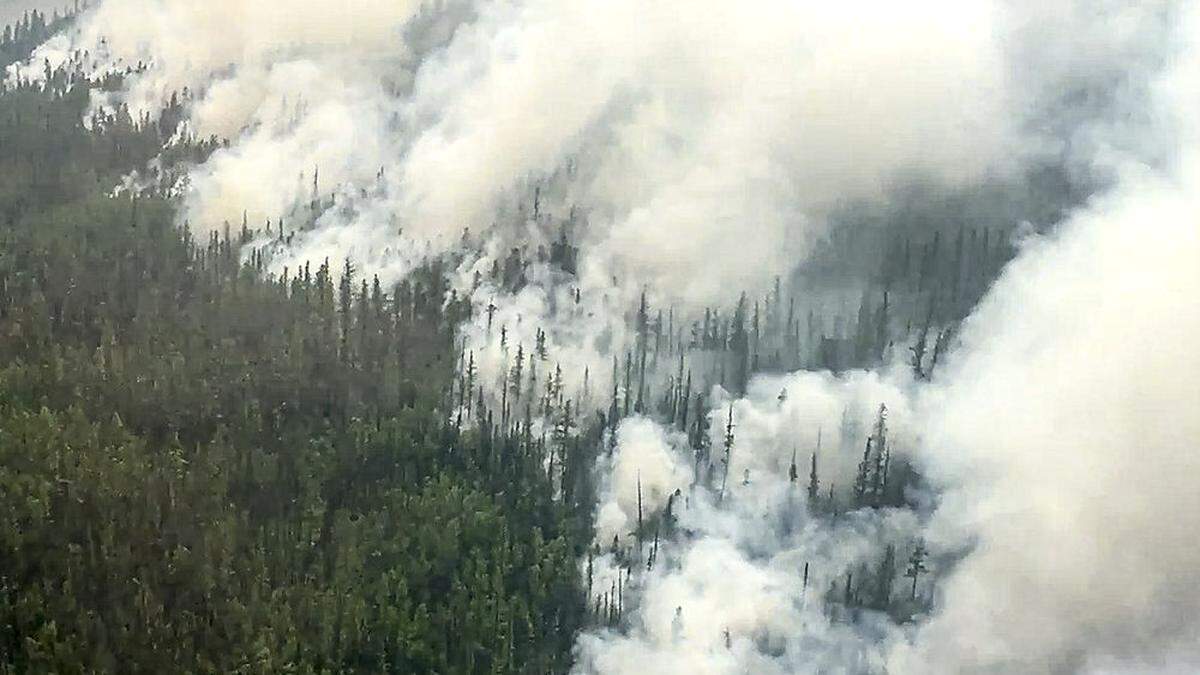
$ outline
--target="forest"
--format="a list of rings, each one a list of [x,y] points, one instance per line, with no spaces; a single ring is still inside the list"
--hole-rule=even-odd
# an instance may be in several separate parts
[[[82,127],[89,87],[115,86],[59,72],[48,87],[9,87],[0,94],[0,326],[0,477],[3,523],[0,539],[0,670],[7,672],[492,672],[561,670],[584,609],[574,564],[587,513],[555,498],[531,448],[512,435],[455,427],[444,417],[454,371],[454,329],[466,307],[444,303],[445,283],[437,264],[386,291],[345,261],[323,262],[284,278],[269,278],[241,257],[246,229],[200,241],[175,224],[170,201],[148,196],[113,198],[106,192],[125,173],[154,155],[174,129],[121,115]],[[36,15],[0,47],[17,57],[35,41],[44,17]],[[206,143],[177,148],[181,156],[204,156]]]

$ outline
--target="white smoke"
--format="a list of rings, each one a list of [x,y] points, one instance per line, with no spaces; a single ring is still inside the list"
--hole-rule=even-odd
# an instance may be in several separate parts
[[[572,209],[573,233],[582,250],[576,280],[583,304],[558,317],[546,311],[574,306],[555,288],[534,288],[509,298],[489,287],[474,295],[477,308],[495,302],[526,351],[540,328],[580,390],[579,374],[586,366],[595,393],[610,387],[608,361],[629,343],[622,309],[636,304],[639,292],[648,289],[653,305],[677,303],[681,310],[728,299],[734,289],[759,291],[801,259],[824,230],[826,212],[846,200],[880,198],[897,179],[917,173],[947,184],[969,183],[1009,169],[1008,157],[1020,154],[994,6],[989,2],[848,3],[825,5],[774,2],[727,4],[607,2],[529,2],[481,6],[479,20],[463,26],[448,46],[421,65],[406,111],[415,135],[396,171],[388,171],[387,209],[410,233],[451,243],[464,225],[521,243],[544,243]],[[478,314],[466,348],[483,355],[492,381],[511,369],[514,352],[480,340],[483,314]],[[528,178],[544,186],[540,222],[525,209],[504,208]],[[323,255],[320,249],[303,248],[300,258]],[[364,232],[355,241],[376,241]]]
[[[764,580],[780,556],[806,546],[774,532],[761,550],[752,541],[767,521],[793,512],[776,502],[740,514],[737,504],[724,510],[734,522],[717,546],[709,536],[683,542],[675,564],[630,587],[644,597],[620,634],[598,631],[580,639],[581,671],[632,673],[653,662],[666,672],[1048,672],[1194,672],[1198,662],[1200,550],[1190,542],[1200,522],[1200,500],[1189,479],[1195,474],[1200,388],[1189,375],[1200,367],[1195,346],[1200,339],[1200,316],[1192,305],[1200,286],[1200,210],[1199,193],[1200,11],[1187,10],[1166,76],[1125,84],[1114,96],[1129,97],[1118,105],[1141,106],[1152,127],[1107,119],[1076,130],[1077,151],[1117,185],[1074,214],[1053,236],[1027,241],[1021,254],[968,322],[956,358],[937,383],[898,398],[917,401],[907,413],[918,417],[916,455],[923,473],[940,492],[931,524],[907,523],[903,535],[928,537],[951,571],[935,599],[933,616],[914,631],[860,619],[854,628],[798,611],[798,585],[793,566],[777,587]],[[764,378],[734,410],[755,435],[750,444],[736,443],[732,475],[740,476],[737,450],[770,467],[766,482],[778,475],[781,446],[794,439],[794,430],[753,421],[789,419],[756,389],[777,389],[779,383]],[[758,637],[753,648],[724,647],[716,637],[727,623]],[[1128,29],[1145,15],[1124,7],[1114,25]],[[674,606],[682,606],[684,631],[668,631]],[[816,645],[840,627],[839,652]],[[842,543],[855,541],[854,531],[843,526],[834,535]],[[1095,59],[1111,66],[1122,54],[1100,51]],[[853,556],[837,558],[833,569],[852,569]],[[826,394],[809,389],[802,399],[818,403]],[[722,516],[705,512],[701,532]],[[966,559],[953,564],[955,551],[968,551]],[[698,569],[693,557],[702,555],[709,564]],[[800,515],[807,528],[822,527]]]
[[[358,202],[348,213],[330,214],[317,226],[347,231],[305,238],[287,262],[345,256],[370,257],[402,227],[419,240],[430,238],[451,247],[462,228],[490,229],[499,199],[530,177],[548,176],[575,163],[569,201],[590,213],[585,276],[621,276],[630,288],[648,282],[670,297],[706,302],[732,286],[759,286],[808,249],[824,209],[844,199],[880,195],[899,172],[928,174],[950,182],[972,181],[997,168],[1014,139],[1006,106],[1007,86],[991,1],[891,3],[865,0],[833,4],[682,2],[494,2],[456,11],[378,0],[339,3],[211,2],[105,0],[84,17],[77,32],[53,40],[9,77],[40,78],[43,59],[57,66],[77,50],[88,50],[93,72],[146,64],[116,96],[96,101],[152,113],[175,91],[192,91],[189,130],[232,141],[193,173],[185,213],[195,228],[216,229],[248,212],[252,224],[286,216],[309,202],[314,168],[323,198],[344,185],[346,200],[382,201],[382,209]],[[445,15],[441,30],[413,31],[430,16]]]
[[[898,170],[923,170],[965,181],[987,170],[1007,140],[1003,103],[1005,83],[991,33],[990,3],[912,2],[902,8],[879,2],[798,5],[789,3],[604,2],[527,2],[464,29],[446,52],[419,72],[413,107],[437,121],[416,138],[400,173],[405,210],[419,227],[486,223],[498,192],[527,174],[546,175],[577,155],[583,167],[574,200],[590,212],[591,263],[603,277],[633,275],[629,287],[647,283],[675,297],[707,301],[731,285],[759,286],[773,272],[783,272],[807,248],[811,216],[835,200],[876,194]]]
[[[675,491],[686,489],[691,482],[692,474],[685,438],[680,433],[671,434],[652,421],[641,417],[633,417],[622,422],[617,433],[618,446],[612,458],[600,467],[600,472],[608,481],[601,489],[605,494],[598,509],[596,524],[596,539],[606,543],[616,537],[626,538],[635,528],[640,508],[647,514],[661,512]]]
[[[1200,552],[1189,540],[1200,523],[1200,500],[1189,479],[1200,468],[1194,440],[1200,431],[1200,388],[1188,375],[1200,367],[1195,348],[1200,322],[1190,299],[1200,288],[1196,270],[1200,262],[1199,209],[1193,193],[1151,178],[1130,180],[1122,194],[1106,198],[1074,217],[1055,240],[1031,244],[968,324],[963,354],[938,392],[929,424],[927,471],[945,489],[934,530],[950,541],[975,540],[977,552],[964,561],[944,589],[943,608],[917,641],[920,663],[935,662],[957,672],[1000,666],[1016,672],[1051,663],[1054,670],[1072,672],[1098,657],[1151,657],[1178,643],[1194,643],[1200,624]]]
[[[1178,53],[1151,106],[1180,152],[1165,174],[1137,164],[1125,164],[1120,188],[1078,212],[1055,237],[1030,242],[965,328],[962,352],[945,380],[932,394],[926,471],[945,491],[932,529],[948,541],[974,541],[974,551],[946,582],[939,610],[904,661],[912,672],[926,672],[920,664],[937,663],[947,671],[1003,670],[1073,672],[1090,668],[1154,669],[1172,665],[1166,655],[1177,652],[1176,672],[1195,671],[1200,622],[1200,550],[1191,539],[1200,524],[1200,495],[1189,480],[1200,468],[1196,445],[1200,427],[1200,387],[1192,375],[1200,370],[1200,317],[1193,300],[1200,291],[1200,142],[1197,132],[1200,93],[1200,11],[1186,10]]]
[[[14,65],[9,72],[10,79],[41,79],[45,62],[54,67],[81,59],[86,74],[128,73],[119,92],[94,94],[94,105],[105,109],[125,104],[135,119],[149,113],[153,118],[172,96],[182,97],[187,107],[187,131],[196,136],[225,138],[231,143],[191,172],[183,217],[199,230],[219,230],[224,223],[240,221],[244,213],[256,227],[266,220],[297,215],[297,206],[311,203],[314,181],[323,199],[343,185],[370,186],[381,168],[399,154],[399,92],[407,91],[423,44],[417,42],[439,32],[438,19],[450,23],[462,12],[452,2],[430,19],[418,1],[352,0],[345,2],[217,2],[105,0],[86,11],[69,34],[57,36],[37,50],[27,65]],[[404,32],[419,20],[423,30],[417,37]],[[301,211],[302,219],[315,215]]]
[[[710,485],[697,481],[691,451],[684,441],[645,419],[633,418],[620,425],[613,459],[600,458],[601,475],[605,476],[597,509],[597,544],[605,551],[615,533],[627,548],[619,554],[641,560],[652,554],[649,539],[629,550],[637,517],[639,477],[645,514],[661,512],[664,492],[681,491],[671,506],[679,536],[671,541],[664,540],[655,565],[647,573],[637,573],[624,589],[626,612],[621,633],[602,628],[583,635],[577,648],[580,672],[634,673],[651,663],[663,673],[821,672],[832,668],[877,669],[885,663],[890,645],[900,642],[903,632],[880,612],[860,609],[854,622],[828,607],[826,593],[841,596],[833,587],[866,568],[874,572],[887,544],[895,546],[894,566],[898,575],[920,528],[917,515],[904,509],[850,511],[848,500],[866,436],[873,430],[881,403],[887,406],[894,467],[907,455],[914,431],[903,420],[913,420],[906,391],[872,373],[852,373],[842,380],[827,373],[800,373],[755,379],[745,399],[727,401],[720,390],[710,418],[714,456],[721,456],[731,407],[734,427],[727,482],[722,460]],[[609,591],[613,583],[613,552],[593,562],[593,593]],[[818,506],[828,517],[814,518],[808,494],[812,456],[817,460]],[[835,506],[843,514],[829,517],[826,489],[835,486]],[[794,460],[798,468],[795,481],[789,471]],[[907,380],[899,371],[892,378],[901,384]]]

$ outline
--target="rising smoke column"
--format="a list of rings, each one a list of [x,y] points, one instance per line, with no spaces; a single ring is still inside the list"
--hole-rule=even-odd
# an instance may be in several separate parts
[[[1191,480],[1200,468],[1197,440],[1200,429],[1200,355],[1200,316],[1194,302],[1200,287],[1200,141],[1200,11],[1183,9],[1167,72],[1154,84],[1155,99],[1145,103],[1159,124],[1144,145],[1173,147],[1177,151],[1160,167],[1147,166],[1118,151],[1109,157],[1121,179],[1118,188],[1077,212],[1054,237],[1032,241],[972,318],[964,332],[962,350],[946,379],[930,395],[927,471],[946,490],[932,529],[948,542],[974,542],[973,552],[946,582],[938,613],[898,661],[915,673],[931,662],[948,671],[1144,671],[1194,672],[1200,631],[1200,549],[1193,540],[1200,523],[1200,497]]]
[[[990,2],[910,3],[902,9],[881,1],[828,4],[685,2],[525,2],[466,27],[445,53],[419,73],[413,106],[437,120],[414,141],[400,172],[402,203],[416,226],[487,222],[497,191],[528,174],[546,174],[572,159],[579,171],[563,202],[589,214],[582,240],[589,257],[583,264],[584,281],[616,275],[629,289],[648,284],[668,298],[702,302],[723,296],[727,287],[764,288],[772,273],[784,273],[821,228],[815,216],[837,200],[876,195],[897,170],[922,170],[949,180],[971,180],[989,168],[1009,138],[1003,104],[1007,86],[994,41]]]
[[[387,208],[412,232],[438,232],[450,223],[492,236],[496,253],[466,273],[461,288],[511,245],[547,244],[565,223],[582,250],[576,277],[570,281],[582,299],[577,307],[558,284],[536,282],[510,297],[486,284],[472,295],[477,307],[499,306],[489,342],[483,312],[468,331],[466,349],[479,358],[486,380],[501,380],[519,346],[530,347],[541,329],[572,380],[569,391],[580,392],[585,368],[594,393],[609,387],[610,360],[630,344],[626,313],[644,290],[657,307],[675,303],[682,313],[710,302],[729,302],[732,290],[761,291],[803,257],[825,229],[825,213],[847,199],[876,199],[901,174],[915,172],[946,183],[969,183],[1006,170],[1003,151],[1016,146],[1005,103],[1009,86],[1001,58],[991,2],[911,3],[902,8],[880,1],[822,5],[781,2],[743,3],[533,2],[490,5],[419,71],[409,109],[431,123],[416,135],[393,177]],[[526,179],[541,183],[541,219],[510,205],[511,188]],[[509,332],[507,353],[495,338],[501,325]]]
[[[225,137],[232,143],[193,171],[185,196],[185,216],[194,228],[219,230],[225,221],[278,219],[310,201],[314,181],[323,199],[335,192],[339,203],[277,265],[349,255],[394,277],[407,270],[379,254],[400,232],[443,250],[456,245],[463,228],[493,232],[507,194],[532,180],[568,174],[551,210],[560,219],[571,206],[586,214],[584,277],[610,280],[615,272],[629,289],[649,283],[667,298],[707,303],[731,287],[764,288],[772,273],[785,273],[821,229],[820,213],[843,199],[881,195],[897,172],[920,172],[951,183],[981,178],[1014,146],[1005,102],[1008,84],[996,38],[995,8],[990,1],[892,3],[863,0],[835,4],[603,1],[567,3],[538,0],[427,4],[365,0],[346,2],[216,2],[104,0],[80,19],[80,29],[52,41],[9,77],[39,78],[44,59],[57,66],[77,50],[88,50],[94,72],[146,63],[114,97],[97,97],[97,106],[129,105],[134,114],[155,111],[174,92],[187,87],[193,96],[187,116],[192,133]],[[519,216],[509,237],[526,244],[529,236]],[[715,254],[737,248],[740,256]]]
[[[1200,428],[1200,386],[1190,376],[1200,365],[1196,350],[1200,321],[1191,299],[1200,288],[1200,217],[1194,183],[1180,185],[1160,176],[1128,178],[1120,193],[1101,199],[1071,219],[1053,239],[1031,243],[968,323],[961,354],[929,400],[927,473],[946,489],[933,527],[945,544],[974,542],[974,549],[943,588],[942,609],[917,640],[918,662],[942,663],[948,672],[996,667],[1018,672],[1047,667],[1071,673],[1104,658],[1155,658],[1178,643],[1195,645],[1200,611],[1200,552],[1191,539],[1200,523],[1200,497],[1191,482],[1200,465],[1195,445]]]

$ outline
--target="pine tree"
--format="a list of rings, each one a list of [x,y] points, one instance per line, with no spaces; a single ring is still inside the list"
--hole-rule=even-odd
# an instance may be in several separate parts
[[[719,500],[723,500],[725,493],[728,475],[731,468],[731,453],[734,443],[734,437],[733,408],[731,403],[729,408],[728,417],[724,438],[724,448],[722,483],[719,495]]]
[[[924,563],[927,554],[923,540],[918,540],[909,558],[905,576],[912,578],[911,593],[911,599],[915,601],[918,578],[921,574],[928,570]]]
[[[890,603],[895,572],[895,547],[890,544],[886,548],[885,555],[876,573],[876,595],[874,604],[877,609],[886,610]]]

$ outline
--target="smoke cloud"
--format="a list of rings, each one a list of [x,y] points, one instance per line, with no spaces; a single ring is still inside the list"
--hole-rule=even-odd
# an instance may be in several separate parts
[[[337,256],[371,257],[400,231],[450,247],[463,227],[494,229],[498,204],[527,181],[568,174],[559,201],[587,213],[585,269],[607,280],[617,271],[634,287],[647,282],[677,300],[709,301],[727,286],[758,286],[807,251],[824,210],[845,199],[879,196],[899,173],[922,173],[950,182],[972,181],[998,169],[1015,145],[1006,103],[1008,86],[992,2],[847,3],[820,5],[772,2],[729,4],[602,2],[493,2],[470,8],[361,0],[345,3],[246,3],[105,0],[84,17],[77,32],[54,40],[9,77],[38,78],[44,58],[56,65],[78,48],[90,51],[95,72],[147,64],[117,95],[96,105],[128,104],[134,112],[152,112],[175,91],[193,92],[188,117],[191,132],[230,139],[231,145],[192,172],[185,202],[192,227],[214,229],[248,211],[252,223],[288,215],[309,202],[313,170],[319,167],[321,193],[340,192],[347,209],[324,216],[315,233],[289,259]],[[716,255],[736,246],[743,256]]]
[[[836,200],[876,194],[898,170],[922,170],[968,180],[986,170],[1006,140],[1002,103],[1004,88],[987,3],[917,3],[900,10],[882,2],[800,6],[783,2],[727,4],[601,2],[571,4],[533,2],[506,16],[471,27],[417,78],[417,107],[435,109],[438,120],[415,140],[401,172],[407,210],[417,223],[474,223],[489,212],[498,189],[527,174],[546,175],[574,157],[583,168],[571,201],[590,211],[588,241],[599,242],[593,264],[610,273],[614,269],[683,299],[711,299],[726,284],[759,285],[769,272],[782,272],[806,246],[812,215]],[[445,82],[465,72],[466,79],[446,94]],[[716,255],[736,246],[743,256]]]
[[[726,429],[725,405],[732,408],[735,427],[728,482],[722,488],[720,474],[710,485],[694,480],[690,452],[644,418],[633,418],[621,424],[611,469],[601,460],[602,473],[609,478],[598,507],[597,540],[606,546],[614,534],[627,542],[636,523],[639,477],[645,513],[661,509],[663,492],[680,491],[671,508],[681,537],[663,547],[653,568],[624,587],[629,608],[622,631],[600,630],[584,635],[578,646],[579,672],[632,673],[650,663],[664,673],[818,672],[848,668],[863,672],[885,665],[888,645],[901,639],[903,632],[882,614],[864,610],[857,625],[830,611],[825,595],[864,566],[878,566],[881,543],[903,549],[918,532],[919,517],[904,508],[847,512],[831,519],[811,517],[807,490],[811,457],[816,454],[820,484],[840,486],[837,498],[846,512],[846,488],[853,482],[859,442],[875,422],[881,401],[890,407],[889,420],[911,419],[904,392],[873,373],[856,373],[843,380],[827,374],[799,373],[757,380],[744,399],[719,403],[712,413],[715,448],[721,447]],[[593,586],[603,592],[616,584],[612,552],[593,563]],[[889,432],[894,439],[904,439],[912,430],[897,422]],[[799,478],[793,482],[788,472],[794,457],[799,465]],[[898,461],[906,452],[901,440],[894,455]]]
[[[1197,204],[1191,194],[1152,178],[1131,179],[1123,193],[1103,199],[1074,217],[1053,240],[1032,243],[967,325],[961,357],[936,393],[927,436],[927,473],[947,488],[932,529],[949,540],[975,540],[975,550],[946,582],[943,609],[922,633],[919,662],[937,662],[956,672],[994,666],[1023,671],[1047,664],[1062,672],[1079,672],[1091,657],[1152,657],[1178,643],[1195,643],[1200,596],[1196,589],[1200,557],[1188,536],[1200,523],[1200,503],[1187,478],[1198,467],[1194,449],[1200,388],[1185,375],[1199,366],[1194,348],[1200,326],[1189,299],[1199,289],[1195,270],[1200,258]]]
[[[929,618],[912,629],[860,619],[853,630],[823,614],[804,618],[794,563],[777,588],[762,578],[784,555],[817,560],[800,541],[776,534],[751,542],[767,521],[797,514],[777,501],[741,514],[735,505],[704,517],[705,524],[735,518],[717,547],[709,536],[685,541],[676,563],[651,576],[639,590],[648,595],[623,635],[596,633],[581,640],[582,669],[591,672],[636,672],[645,662],[665,663],[681,672],[958,672],[1193,672],[1197,659],[1200,551],[1189,542],[1200,521],[1200,504],[1192,487],[1200,389],[1187,374],[1196,371],[1200,320],[1191,300],[1200,289],[1200,215],[1197,186],[1200,12],[1182,13],[1181,30],[1170,39],[1166,75],[1144,77],[1114,94],[1113,108],[1139,105],[1152,126],[1100,119],[1073,133],[1090,154],[1093,171],[1111,176],[1116,186],[1079,209],[1049,235],[1031,238],[966,324],[950,368],[931,386],[900,382],[892,400],[908,401],[918,441],[910,450],[936,497],[929,523],[905,522],[898,538],[924,536],[944,568]],[[779,474],[779,447],[795,437],[794,430],[760,421],[804,417],[775,406],[754,390],[733,408],[754,439],[734,447],[769,465],[763,481]],[[723,624],[757,636],[753,650],[715,643]],[[676,602],[690,628],[675,636],[664,631]],[[853,569],[856,557],[844,554],[820,562],[836,572]],[[853,529],[841,524],[834,535],[842,545],[855,541]],[[841,653],[813,647],[836,632]],[[752,621],[739,620],[746,606],[759,610]],[[693,556],[705,556],[710,568],[698,572]],[[807,390],[801,399],[820,402],[823,393]],[[707,604],[710,594],[729,592],[719,603]],[[779,383],[760,379],[758,388],[774,389]],[[800,517],[807,531],[821,526]],[[1120,55],[1101,52],[1103,62]]]
[[[974,551],[945,583],[941,610],[917,637],[913,664],[935,662],[955,671],[994,669],[1068,672],[1119,667],[1148,670],[1172,665],[1166,656],[1182,648],[1194,671],[1200,611],[1200,550],[1188,541],[1200,522],[1200,499],[1187,478],[1199,468],[1195,449],[1200,388],[1188,374],[1196,372],[1200,319],[1191,300],[1200,289],[1200,218],[1197,120],[1200,67],[1200,12],[1188,11],[1169,73],[1156,83],[1155,111],[1181,151],[1163,174],[1136,163],[1123,166],[1121,187],[1075,214],[1054,237],[1032,241],[967,325],[960,354],[946,380],[931,393],[926,470],[945,490],[931,530],[948,541],[975,541]]]

